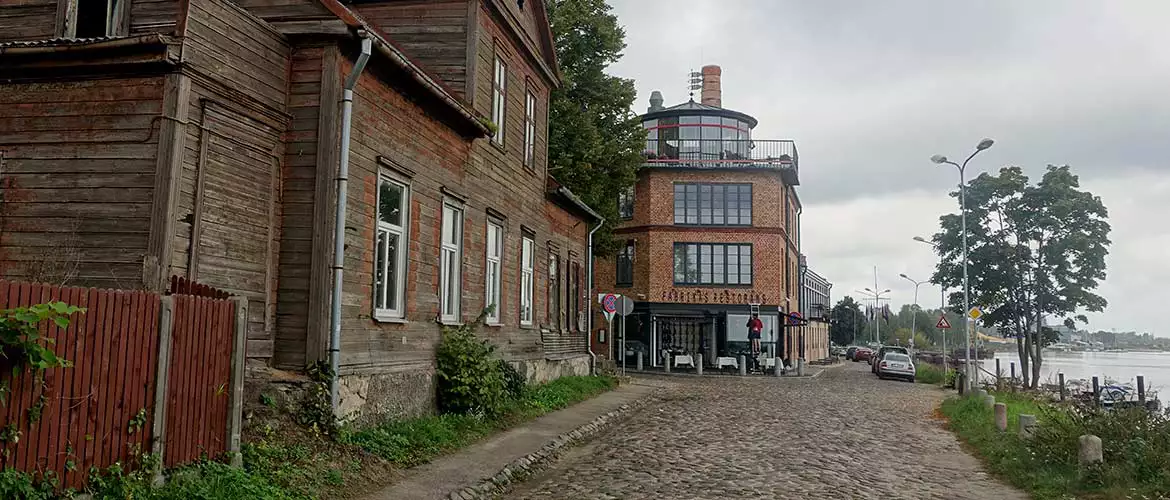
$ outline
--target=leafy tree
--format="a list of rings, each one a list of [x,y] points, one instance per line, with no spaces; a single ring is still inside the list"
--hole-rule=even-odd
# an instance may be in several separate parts
[[[1080,189],[1079,182],[1068,166],[1050,166],[1038,184],[1032,185],[1019,167],[1005,167],[996,175],[985,173],[970,181],[967,187],[969,266],[971,302],[985,308],[984,325],[997,327],[1001,334],[1015,337],[1026,384],[1037,386],[1042,362],[1041,348],[1054,338],[1041,333],[1045,316],[1055,316],[1071,327],[1078,321],[1087,322],[1081,311],[1100,312],[1107,306],[1107,300],[1093,292],[1106,274],[1105,258],[1110,241],[1107,211],[1100,198]],[[962,299],[961,222],[960,213],[941,216],[942,231],[933,237],[942,258],[933,279],[955,290],[950,299],[951,304]]]
[[[562,86],[551,95],[549,125],[549,162],[552,175],[607,219],[609,224],[595,235],[595,254],[610,255],[616,247],[610,232],[610,225],[618,220],[618,194],[634,185],[637,170],[642,163],[646,132],[631,110],[636,94],[633,80],[607,75],[604,68],[621,59],[625,34],[616,17],[604,0],[546,0],[561,72]]]
[[[860,305],[851,296],[846,296],[833,306],[830,313],[831,331],[831,340],[840,345],[849,345],[866,338],[867,321]]]

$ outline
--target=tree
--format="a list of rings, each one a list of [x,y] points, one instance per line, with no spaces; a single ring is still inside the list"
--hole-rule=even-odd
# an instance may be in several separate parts
[[[831,329],[831,340],[840,345],[847,345],[856,343],[860,339],[865,339],[867,321],[860,305],[851,296],[846,296],[833,306],[830,313]]]
[[[605,74],[605,68],[620,59],[625,46],[624,31],[604,0],[547,0],[548,12],[561,72],[562,86],[551,93],[548,142],[550,174],[580,197],[607,220],[607,225],[594,236],[595,254],[610,255],[616,247],[609,229],[618,219],[618,194],[634,185],[637,169],[642,165],[646,131],[631,110],[636,94],[633,81]]]
[[[982,324],[996,327],[1001,334],[1016,337],[1025,383],[1036,388],[1042,363],[1041,348],[1053,338],[1043,334],[1044,316],[1055,316],[1070,326],[1087,321],[1082,311],[1100,312],[1107,306],[1107,300],[1093,292],[1105,277],[1109,228],[1107,211],[1100,198],[1079,189],[1079,181],[1068,166],[1050,166],[1038,184],[1032,185],[1019,167],[1004,167],[997,175],[983,174],[969,182],[967,187],[969,266],[971,303],[985,308]],[[940,217],[942,231],[934,236],[941,259],[933,279],[954,290],[950,301],[955,304],[962,299],[961,221],[959,213]]]

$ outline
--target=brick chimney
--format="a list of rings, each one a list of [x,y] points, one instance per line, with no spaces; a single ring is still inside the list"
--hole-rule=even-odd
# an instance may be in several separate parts
[[[717,107],[721,107],[721,68],[717,65],[708,65],[703,67],[701,71],[702,75],[701,104]]]

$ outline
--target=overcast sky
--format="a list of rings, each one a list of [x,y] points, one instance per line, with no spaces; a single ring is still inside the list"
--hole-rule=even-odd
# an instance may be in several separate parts
[[[1113,228],[1107,280],[1098,291],[1111,302],[1105,313],[1090,315],[1092,329],[1136,330],[1170,337],[1170,326],[1162,317],[1170,298],[1170,68],[1170,1],[1001,0],[976,2],[923,0],[869,2],[858,0],[609,0],[627,33],[625,57],[609,71],[636,81],[639,94],[634,111],[645,112],[651,90],[662,90],[667,106],[687,101],[687,73],[709,63],[722,66],[723,105],[759,118],[753,138],[795,139],[800,152],[801,198],[804,204],[803,248],[812,269],[832,280],[834,300],[874,283],[873,267],[877,265],[880,288],[892,288],[894,305],[912,302],[914,286],[898,277],[901,272],[923,281],[929,279],[936,258],[929,246],[911,240],[916,235],[930,236],[938,229],[938,216],[958,208],[946,192],[958,184],[958,171],[928,162],[935,153],[962,159],[984,136],[995,139],[996,145],[973,160],[968,172],[976,174],[1014,163],[1037,179],[1047,164],[1070,164],[1084,187],[1104,199]],[[937,308],[940,291],[929,284],[920,288],[920,303]]]

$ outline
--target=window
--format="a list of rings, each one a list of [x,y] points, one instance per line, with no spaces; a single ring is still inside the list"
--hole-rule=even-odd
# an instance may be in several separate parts
[[[548,278],[546,298],[547,311],[547,320],[550,326],[559,331],[563,323],[562,318],[562,307],[560,261],[559,250],[550,245],[548,253],[549,257],[548,264]]]
[[[534,240],[532,235],[528,234],[524,234],[522,238],[521,255],[521,288],[520,305],[519,309],[520,313],[520,324],[526,326],[531,326],[533,322],[534,293]]]
[[[406,185],[382,176],[378,180],[376,234],[374,268],[374,316],[381,319],[394,318],[403,318],[405,309],[403,304],[406,258],[406,244],[409,240],[406,233],[408,225],[408,189]]]
[[[536,122],[535,113],[536,99],[531,90],[526,90],[525,96],[524,145],[524,165],[531,170],[535,170],[535,154]]]
[[[462,208],[450,203],[444,203],[442,215],[442,235],[440,255],[440,300],[441,314],[440,319],[445,322],[458,322],[460,318],[462,255],[462,234],[463,212]]]
[[[573,262],[572,266],[571,283],[571,297],[570,301],[571,311],[569,318],[570,323],[576,331],[585,331],[584,320],[584,316],[581,312],[582,286],[581,264],[578,262]]]
[[[66,38],[90,38],[123,35],[126,29],[127,15],[126,2],[122,0],[63,0],[64,4],[64,24],[61,30],[61,35]]]
[[[746,226],[752,224],[752,184],[691,184],[679,183],[674,185],[674,223],[682,225],[735,225]]]
[[[496,125],[497,129],[492,139],[497,144],[503,145],[505,136],[505,119],[507,67],[503,60],[497,55],[495,59],[494,68],[492,103],[492,121]]]
[[[488,324],[499,324],[501,316],[501,286],[502,282],[501,273],[501,267],[503,228],[499,223],[489,220],[487,224],[486,260],[485,269],[486,280],[485,289],[485,307],[490,310],[485,319]]]
[[[745,244],[674,243],[674,284],[679,285],[752,285],[752,244]]]
[[[619,206],[619,217],[625,219],[629,219],[633,217],[634,211],[634,199],[635,187],[631,186],[620,193],[618,202]]]
[[[616,285],[621,286],[632,286],[633,282],[633,268],[635,244],[634,240],[628,240],[624,246],[619,251],[616,261]]]

